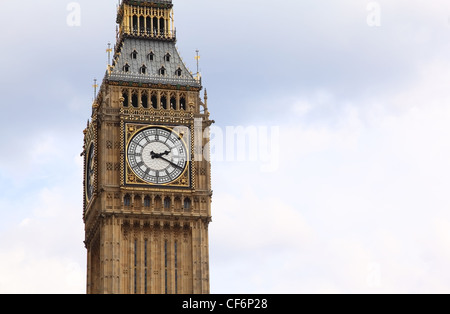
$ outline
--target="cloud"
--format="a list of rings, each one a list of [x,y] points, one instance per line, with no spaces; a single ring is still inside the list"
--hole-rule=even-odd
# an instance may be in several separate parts
[[[66,188],[43,188],[38,194],[37,198],[31,206],[32,212],[19,223],[2,230],[0,234],[4,240],[0,245],[0,293],[85,293],[85,254],[83,244],[83,227],[81,219],[81,206]]]
[[[214,233],[219,242],[218,245],[225,246],[229,249],[236,250],[243,254],[250,249],[254,250],[265,249],[282,250],[299,241],[304,244],[308,243],[313,236],[311,230],[299,212],[285,204],[276,197],[267,197],[262,199],[255,195],[251,188],[246,188],[242,196],[238,197],[226,194],[220,194],[214,201],[216,205],[214,219],[219,222],[218,226]],[[229,237],[230,233],[237,236]]]
[[[0,204],[3,218],[0,227],[0,236],[5,240],[0,243],[0,293],[85,293],[85,251],[83,245],[82,201],[81,192],[82,163],[67,133],[54,131],[32,134],[24,141],[17,141],[18,147],[27,147],[21,154],[16,154],[13,159],[9,154],[2,154],[4,159],[0,168],[2,175],[2,190],[6,192],[0,196]]]
[[[280,169],[275,173],[261,174],[257,167],[224,163],[214,165],[214,185],[213,214],[215,219],[211,226],[212,277],[221,283],[213,286],[219,292],[330,293],[445,293],[449,291],[447,266],[449,262],[448,245],[450,170],[450,145],[447,140],[450,136],[450,100],[446,87],[450,65],[445,60],[433,60],[420,66],[420,75],[403,88],[392,91],[385,91],[356,103],[341,99],[331,92],[319,91],[306,97],[302,95],[291,101],[289,115],[277,117],[280,127]],[[228,282],[247,283],[235,286]]]
[[[1,265],[0,276],[0,293],[5,294],[78,294],[83,293],[85,285],[85,272],[78,263],[70,259],[66,260],[58,258],[44,257],[37,258],[28,254],[23,249],[17,248],[11,251],[0,252]]]

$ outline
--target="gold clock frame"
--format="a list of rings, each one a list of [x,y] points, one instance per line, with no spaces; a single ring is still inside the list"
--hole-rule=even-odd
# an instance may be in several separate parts
[[[95,191],[96,177],[97,179],[96,172],[96,149],[94,141],[92,141],[87,145],[86,154],[86,159],[84,172],[85,180],[84,188],[85,198],[86,202],[88,203],[93,199]],[[89,198],[88,187],[88,180],[89,164],[89,160],[91,157],[91,148],[92,150],[92,164],[94,175],[92,179],[91,186],[93,187],[92,192],[92,194]]]
[[[171,187],[188,189],[192,187],[191,176],[192,169],[191,156],[191,149],[192,143],[187,143],[184,138],[180,136],[182,142],[187,152],[187,157],[186,166],[182,174],[176,179],[174,181],[163,184],[156,184],[145,181],[138,177],[130,167],[128,159],[128,148],[133,137],[138,133],[144,130],[152,128],[160,128],[179,135],[174,129],[181,126],[173,126],[153,124],[128,123],[124,123],[124,133],[123,153],[124,159],[123,157],[124,172],[122,177],[125,185],[128,186],[135,186],[151,188],[160,187]],[[187,128],[191,134],[190,135],[191,142],[193,141],[192,135],[192,130],[189,126],[183,125],[182,127]]]
[[[85,137],[84,142],[84,149],[82,155],[84,155],[84,161],[83,165],[84,171],[83,193],[84,213],[86,213],[89,209],[97,196],[98,186],[98,140],[97,125],[96,121],[97,117],[95,114],[92,119],[92,122],[88,124],[87,128],[83,132]],[[88,198],[87,187],[87,171],[88,157],[89,151],[92,146],[94,147],[93,154],[93,163],[94,177],[92,182],[93,190],[91,197],[92,198]]]

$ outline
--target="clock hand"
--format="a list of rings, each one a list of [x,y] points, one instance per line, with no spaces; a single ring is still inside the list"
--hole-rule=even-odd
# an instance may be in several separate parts
[[[160,158],[166,161],[173,166],[180,169],[180,170],[184,170],[185,169],[176,164],[171,161],[170,161],[167,159],[161,156],[160,157]]]
[[[158,154],[153,152],[152,150],[151,153],[150,152],[152,159],[161,158],[163,157],[161,156],[168,155],[170,154],[170,151],[166,151],[163,153]]]
[[[160,158],[161,156],[161,154],[154,153],[152,150],[151,153],[150,152],[152,159]]]

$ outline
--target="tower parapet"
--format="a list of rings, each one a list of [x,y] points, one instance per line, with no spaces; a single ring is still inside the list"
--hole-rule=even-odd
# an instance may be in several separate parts
[[[118,7],[117,24],[119,24],[118,35],[120,37],[124,36],[138,38],[148,38],[160,40],[172,41],[176,41],[176,31],[174,27],[173,10],[173,5],[171,0],[157,0],[147,1],[123,0]]]

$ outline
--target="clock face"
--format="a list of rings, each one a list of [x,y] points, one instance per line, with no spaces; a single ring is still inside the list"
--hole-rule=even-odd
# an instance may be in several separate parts
[[[86,170],[86,194],[88,201],[92,198],[94,187],[94,145],[92,144],[91,143],[87,157]]]
[[[140,131],[132,138],[127,147],[127,159],[130,167],[136,176],[148,183],[152,184],[165,185],[174,181],[184,173],[188,165],[188,153],[184,142],[180,135],[167,129],[160,127],[151,127]]]

